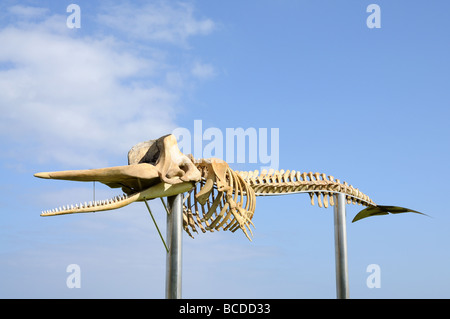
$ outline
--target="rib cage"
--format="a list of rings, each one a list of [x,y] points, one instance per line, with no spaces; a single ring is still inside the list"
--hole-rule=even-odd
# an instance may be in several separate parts
[[[196,226],[203,232],[223,229],[234,232],[238,229],[242,229],[247,238],[251,240],[247,230],[253,235],[249,225],[254,225],[251,221],[255,208],[255,195],[254,191],[244,179],[224,163],[223,176],[218,176],[211,163],[205,161],[196,166],[202,173],[203,178],[192,190],[188,192],[184,205],[184,230],[192,237],[190,230],[197,232]]]

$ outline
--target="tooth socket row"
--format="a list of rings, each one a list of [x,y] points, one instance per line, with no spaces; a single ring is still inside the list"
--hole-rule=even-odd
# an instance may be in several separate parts
[[[123,194],[119,196],[115,196],[114,198],[105,200],[91,201],[77,204],[73,205],[73,204],[65,206],[64,205],[58,208],[57,208],[50,210],[42,211],[42,215],[48,214],[52,214],[65,213],[71,211],[75,211],[81,209],[92,208],[95,212],[95,208],[98,207],[118,202],[128,198],[127,194]]]

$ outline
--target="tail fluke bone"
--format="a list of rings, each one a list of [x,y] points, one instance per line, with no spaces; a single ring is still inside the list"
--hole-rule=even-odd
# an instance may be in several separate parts
[[[356,215],[352,221],[352,223],[359,220],[369,217],[374,216],[378,216],[392,214],[405,213],[410,212],[419,214],[427,216],[429,216],[425,214],[411,209],[395,206],[387,206],[380,205],[376,206],[371,206],[366,208],[362,210]]]

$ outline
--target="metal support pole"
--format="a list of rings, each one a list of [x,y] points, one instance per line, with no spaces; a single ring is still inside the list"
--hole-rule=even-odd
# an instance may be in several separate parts
[[[166,299],[181,299],[182,265],[182,236],[183,214],[183,194],[179,194],[168,198],[169,213],[167,217],[167,243],[169,252],[167,253],[166,260]]]
[[[336,283],[337,299],[348,299],[349,297],[348,265],[347,252],[346,216],[346,199],[345,194],[339,193],[335,195],[334,219],[335,239],[335,249],[336,271]]]

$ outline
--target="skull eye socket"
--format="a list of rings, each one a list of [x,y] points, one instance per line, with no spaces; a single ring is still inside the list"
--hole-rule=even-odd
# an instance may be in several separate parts
[[[149,163],[153,165],[156,165],[158,163],[160,156],[160,151],[158,148],[157,150],[153,155],[152,153],[149,159]]]
[[[150,147],[143,157],[140,159],[139,163],[147,163],[152,165],[155,166],[157,165],[160,159],[161,153],[161,149],[158,147],[157,143],[152,144]]]

